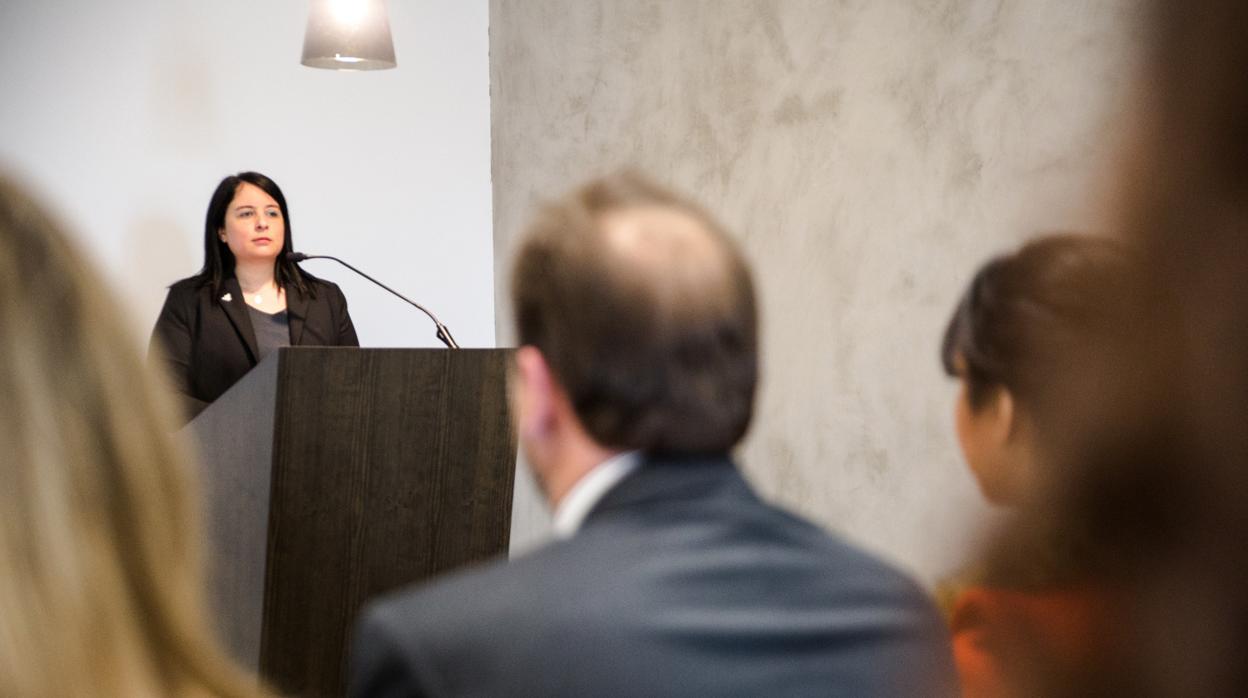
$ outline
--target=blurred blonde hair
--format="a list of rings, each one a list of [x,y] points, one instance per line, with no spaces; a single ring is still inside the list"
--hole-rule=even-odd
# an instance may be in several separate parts
[[[262,696],[260,682],[232,665],[216,647],[205,611],[197,491],[186,457],[171,438],[170,405],[147,377],[127,325],[94,273],[48,216],[0,173],[0,402],[0,653],[0,695],[33,698],[72,696]]]

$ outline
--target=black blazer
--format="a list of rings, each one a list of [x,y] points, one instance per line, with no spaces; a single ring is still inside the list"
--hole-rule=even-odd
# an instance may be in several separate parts
[[[432,585],[391,595],[365,609],[353,639],[350,694],[359,698],[425,696],[939,696],[953,693],[955,680],[946,626],[921,590],[900,573],[803,520],[759,500],[728,458],[650,459],[616,486],[593,508],[576,535],[509,562],[502,561],[457,573]]]
[[[160,357],[175,390],[184,399],[187,421],[220,396],[257,364],[258,351],[257,342],[239,284],[232,276],[224,283],[222,293],[215,298],[211,286],[189,277],[172,285],[151,336],[148,360]],[[286,295],[291,346],[358,346],[359,342],[348,311],[345,298],[337,285],[305,274],[305,278],[315,293],[315,298],[289,288]]]

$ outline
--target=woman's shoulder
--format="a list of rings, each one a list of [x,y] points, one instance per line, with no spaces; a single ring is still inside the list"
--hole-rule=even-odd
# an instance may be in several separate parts
[[[335,283],[310,274],[306,272],[302,272],[303,278],[308,285],[316,287],[318,290],[327,288],[332,289],[336,289],[339,287]]]
[[[193,276],[176,281],[168,287],[168,297],[171,299],[191,299],[205,292],[211,286],[201,276]]]
[[[308,295],[313,298],[321,298],[342,297],[342,293],[339,287],[336,283],[314,276],[306,272],[302,272],[302,277],[308,291]]]

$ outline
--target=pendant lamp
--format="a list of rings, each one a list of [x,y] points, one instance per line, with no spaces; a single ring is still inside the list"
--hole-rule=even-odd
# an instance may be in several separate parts
[[[340,70],[374,70],[394,68],[396,63],[385,0],[312,0],[305,36],[301,63],[309,67]]]

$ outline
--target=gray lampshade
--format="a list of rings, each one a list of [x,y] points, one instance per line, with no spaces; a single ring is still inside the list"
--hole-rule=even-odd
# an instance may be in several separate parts
[[[396,63],[386,7],[383,0],[312,0],[304,43],[301,63],[309,67],[342,70],[372,70],[394,68]]]

